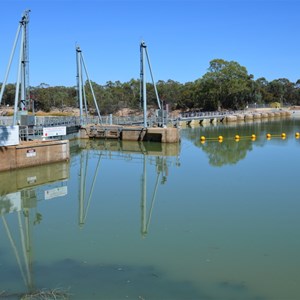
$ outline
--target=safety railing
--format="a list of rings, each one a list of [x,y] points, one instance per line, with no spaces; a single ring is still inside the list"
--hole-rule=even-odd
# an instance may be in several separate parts
[[[65,126],[69,127],[74,126],[78,126],[88,124],[99,124],[99,118],[94,116],[84,117],[81,120],[80,117],[74,116],[67,117],[63,116],[35,116],[33,121],[29,124],[25,124],[21,123],[21,125],[34,126],[39,127],[46,127]],[[101,117],[102,124],[117,125],[130,126],[134,125],[138,125],[143,126],[144,122],[143,116],[123,116],[119,117],[111,115]],[[162,118],[154,115],[147,117],[147,126],[159,125],[158,126],[166,125],[169,123],[173,124],[177,122],[176,118],[171,119],[166,116]],[[5,126],[9,126],[13,124],[13,117],[3,117],[3,115],[0,119],[0,125]]]

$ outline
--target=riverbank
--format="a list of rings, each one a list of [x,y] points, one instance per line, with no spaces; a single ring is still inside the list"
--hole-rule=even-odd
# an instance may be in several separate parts
[[[66,107],[62,109],[53,108],[50,112],[40,111],[35,112],[35,116],[79,116],[80,112],[79,108],[70,107]],[[277,109],[273,108],[251,108],[243,110],[246,112],[257,113],[261,113],[271,111],[277,111],[283,110],[290,111],[293,116],[300,116],[300,106],[291,106],[289,107],[285,107]],[[115,113],[113,115],[120,117],[136,116],[140,116],[144,113],[139,109],[124,108],[119,110]],[[13,112],[13,107],[1,106],[0,109],[0,116],[12,116],[14,111]],[[175,118],[183,111],[179,110],[175,110],[169,112],[172,117]],[[155,108],[148,108],[148,115],[155,114]],[[29,114],[33,114],[30,111]]]

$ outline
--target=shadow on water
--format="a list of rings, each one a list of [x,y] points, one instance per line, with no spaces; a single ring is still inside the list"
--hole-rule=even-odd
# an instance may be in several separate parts
[[[70,299],[147,299],[195,299],[208,300],[212,298],[205,294],[200,292],[189,282],[180,282],[167,279],[163,273],[156,269],[150,266],[99,265],[92,265],[70,259],[66,259],[49,265],[35,263],[34,273],[35,281],[35,288],[28,290],[31,292],[45,289],[50,290],[61,289],[69,292]],[[20,299],[19,295],[25,295],[24,291],[13,291],[7,287],[14,281],[21,277],[19,271],[15,266],[8,265],[4,262],[1,267],[6,269],[5,273],[0,273],[0,299]],[[47,299],[61,299],[52,297]],[[34,299],[45,299],[43,298],[31,298]]]
[[[190,282],[179,282],[168,279],[165,274],[151,266],[135,266],[113,265],[90,265],[86,263],[68,259],[60,261],[48,266],[44,265],[36,265],[36,271],[37,285],[42,286],[45,281],[49,285],[57,286],[57,284],[65,286],[70,286],[70,292],[74,295],[74,299],[127,299],[200,299],[207,300],[212,298],[203,292],[199,292]]]
[[[220,299],[241,300],[241,299],[246,300],[267,300],[267,298],[260,296],[251,295],[251,291],[250,290],[247,286],[245,282],[241,281],[235,281],[229,280],[227,281],[222,281],[217,283],[215,287],[216,289],[220,291],[222,295]]]
[[[42,290],[46,287],[50,290],[60,289],[68,291],[68,298],[46,298],[49,299],[104,299],[110,300],[127,299],[142,299],[147,300],[151,299],[160,300],[180,300],[184,299],[191,300],[267,300],[267,298],[251,294],[252,292],[243,281],[227,281],[217,282],[212,289],[204,285],[202,289],[187,281],[178,281],[170,279],[161,271],[151,266],[133,266],[113,264],[106,265],[98,264],[93,265],[71,259],[65,259],[48,265],[44,264],[35,263],[36,290]],[[2,286],[19,277],[18,271],[15,267],[5,266],[7,272],[0,277]],[[8,290],[6,290],[4,299],[21,299],[15,296],[22,293],[12,293]]]

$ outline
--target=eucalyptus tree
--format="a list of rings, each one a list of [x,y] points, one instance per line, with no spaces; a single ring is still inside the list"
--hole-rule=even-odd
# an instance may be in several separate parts
[[[194,82],[187,82],[181,86],[180,92],[175,108],[178,109],[185,109],[183,110],[189,109],[195,107],[199,107],[196,103],[196,96],[195,98],[196,90],[196,83]]]
[[[290,104],[295,105],[300,105],[300,79],[298,79],[294,85],[294,89],[293,96],[294,94],[293,98],[293,102]]]
[[[293,97],[294,97],[295,84],[289,81],[288,79],[284,78],[280,78],[274,80],[269,83],[268,88],[269,92],[272,94],[273,102],[278,102],[282,105],[286,103],[293,103],[294,101]]]
[[[207,73],[203,76],[199,82],[198,95],[200,103],[203,103],[203,108],[211,110],[222,109],[239,109],[244,108],[251,97],[251,86],[252,76],[248,74],[247,70],[245,67],[234,61],[228,61],[221,59],[213,59],[210,63]]]
[[[124,98],[126,102],[126,106],[130,108],[135,108],[139,107],[140,97],[140,81],[135,79],[131,79],[130,81],[123,83],[122,87],[124,91]]]
[[[272,94],[269,92],[268,87],[269,82],[267,81],[265,77],[261,77],[255,80],[255,82],[256,98],[254,102],[260,104],[264,104],[272,101]]]
[[[49,111],[53,108],[63,109],[67,106],[73,106],[71,107],[77,106],[76,91],[75,87],[55,86],[51,86],[42,82],[38,87],[32,87],[30,92],[31,98],[34,102],[35,108],[40,110]]]
[[[13,106],[14,105],[15,97],[15,90],[16,88],[15,84],[7,84],[5,88],[5,89],[2,100],[2,104],[5,105]],[[1,84],[0,87],[1,89]]]
[[[169,104],[170,109],[175,108],[180,100],[182,88],[182,84],[176,81],[170,79],[166,81],[160,80],[157,83],[157,87],[159,96],[161,101],[166,104]]]

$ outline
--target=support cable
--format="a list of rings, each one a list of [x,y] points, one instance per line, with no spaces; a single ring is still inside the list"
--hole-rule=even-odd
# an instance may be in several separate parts
[[[94,102],[97,112],[100,124],[101,122],[102,124],[102,121],[99,108],[97,103],[93,88],[90,80],[86,65],[84,59],[82,51],[81,53],[81,59],[83,64],[83,68],[84,67],[88,82],[89,82],[89,84],[92,94]]]
[[[17,123],[17,118],[18,104],[19,92],[21,76],[21,71],[23,55],[23,47],[20,47],[19,65],[18,72],[16,87],[15,98],[14,108],[13,125],[16,125]],[[23,44],[24,40],[24,31],[23,29],[21,36],[21,45]]]
[[[161,109],[161,105],[159,97],[156,86],[154,79],[154,77],[152,71],[150,60],[147,49],[147,47],[145,47],[145,50],[147,59],[150,72],[150,73],[152,80],[156,96],[157,102],[159,109]]]
[[[10,56],[9,61],[5,75],[5,77],[3,81],[0,93],[0,105],[1,105],[4,92],[8,77],[10,71],[11,65],[15,51],[17,42],[19,38],[20,30],[21,30],[22,24],[20,23],[18,27],[16,35],[13,46],[12,51]]]

